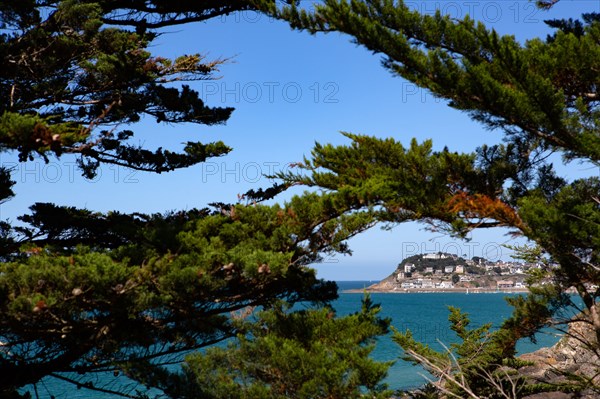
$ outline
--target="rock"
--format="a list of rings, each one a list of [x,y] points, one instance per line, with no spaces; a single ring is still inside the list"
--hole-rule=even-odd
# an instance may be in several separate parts
[[[542,348],[534,352],[521,355],[520,358],[533,364],[519,368],[519,373],[526,377],[533,383],[542,383],[555,384],[568,383],[573,380],[569,376],[590,380],[598,387],[600,383],[600,360],[597,341],[593,329],[590,324],[583,321],[570,323],[568,332],[557,344],[548,348]],[[527,396],[526,399],[542,399],[583,398],[590,399],[599,397],[599,393],[588,390],[582,392],[578,392],[577,396],[560,392],[552,392]],[[583,342],[591,345],[587,347]],[[597,348],[595,351],[589,348]]]
[[[575,397],[574,394],[569,394],[561,392],[550,392],[546,393],[541,393],[527,396],[522,399],[570,399]]]

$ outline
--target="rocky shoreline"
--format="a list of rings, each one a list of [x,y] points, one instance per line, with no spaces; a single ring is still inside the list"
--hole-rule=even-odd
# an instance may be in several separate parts
[[[530,383],[540,383],[558,386],[576,382],[582,385],[582,389],[576,392],[562,392],[558,389],[554,392],[547,392],[526,397],[525,399],[592,399],[600,397],[600,352],[594,331],[589,322],[583,321],[570,323],[567,333],[553,346],[540,349],[534,352],[521,355],[520,359],[526,361],[530,364],[519,369],[519,374],[527,378]]]
[[[530,385],[545,385],[545,392],[538,393],[521,396],[522,399],[595,399],[600,398],[600,348],[593,329],[585,317],[579,317],[580,321],[570,323],[567,333],[553,346],[541,348],[533,352],[520,355],[518,359],[526,363],[517,369],[508,367],[503,371],[514,380],[522,378]],[[419,389],[402,394],[391,399],[414,399]]]

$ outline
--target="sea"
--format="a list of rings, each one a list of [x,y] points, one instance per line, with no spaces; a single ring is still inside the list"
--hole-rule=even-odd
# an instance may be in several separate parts
[[[374,302],[381,304],[381,316],[391,318],[394,328],[401,331],[409,329],[417,340],[427,344],[435,349],[442,350],[443,346],[455,342],[457,338],[449,328],[448,317],[449,313],[448,306],[454,306],[469,314],[472,328],[488,323],[492,323],[492,328],[498,327],[512,312],[504,297],[520,294],[497,293],[375,293],[370,294]],[[426,383],[428,376],[424,370],[400,359],[402,352],[399,346],[388,336],[379,338],[371,357],[377,360],[395,362],[389,370],[385,383],[393,390],[407,390],[416,388]],[[86,389],[82,387],[78,389],[72,385],[53,378],[46,378],[35,386],[27,389],[34,398],[53,399],[108,399],[111,395]],[[360,310],[363,293],[347,293],[346,291],[366,288],[377,281],[338,281],[340,295],[333,305],[339,315],[349,314]],[[560,337],[551,331],[544,331],[536,336],[536,343],[524,339],[517,347],[519,353],[527,353],[544,346],[550,346],[557,342]],[[132,382],[122,377],[116,377],[111,374],[99,377],[102,386],[115,390],[125,387],[133,393],[136,389]],[[155,396],[149,391],[150,397]]]

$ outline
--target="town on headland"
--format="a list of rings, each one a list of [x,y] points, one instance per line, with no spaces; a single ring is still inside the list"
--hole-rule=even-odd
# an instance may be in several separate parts
[[[365,290],[369,292],[413,293],[418,292],[456,292],[473,293],[496,292],[528,292],[526,280],[527,271],[533,268],[541,268],[542,264],[500,261],[492,261],[479,257],[468,259],[452,254],[439,252],[437,253],[419,254],[408,257],[401,261],[390,275],[377,283],[367,287],[363,290],[350,290],[346,292],[361,292]]]

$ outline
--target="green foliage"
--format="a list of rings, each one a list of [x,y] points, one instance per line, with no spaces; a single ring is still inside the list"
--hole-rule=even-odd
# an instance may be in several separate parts
[[[0,397],[18,396],[17,389],[50,375],[90,389],[103,389],[87,379],[88,373],[128,370],[142,383],[149,375],[169,375],[168,365],[182,360],[183,354],[237,335],[242,327],[231,317],[232,311],[261,306],[266,309],[283,301],[322,304],[337,297],[336,284],[319,280],[308,266],[329,252],[349,253],[345,240],[375,224],[375,210],[369,209],[349,214],[336,196],[306,194],[280,206],[214,204],[214,208],[151,215],[110,212],[106,214],[45,203],[33,204],[30,214],[21,216],[17,227],[0,221],[0,335],[4,344],[0,356]],[[179,152],[161,148],[149,149],[133,144],[133,125],[145,117],[160,123],[222,124],[234,109],[207,106],[185,82],[211,78],[225,59],[208,61],[200,54],[183,55],[170,59],[151,53],[159,28],[207,19],[235,11],[255,8],[252,2],[235,0],[219,3],[146,1],[142,2],[53,0],[49,1],[9,1],[0,3],[0,76],[0,152],[15,151],[22,162],[74,154],[85,177],[93,177],[102,162],[159,173],[189,166],[231,151],[225,144],[188,141]],[[387,321],[376,320],[376,310],[367,302],[368,309],[356,316],[330,321],[328,310],[291,314],[285,328],[300,330],[290,322],[326,329],[330,346],[337,328],[343,328],[348,339],[339,342],[337,363],[325,356],[325,342],[306,352],[306,362],[321,360],[321,366],[337,370],[325,381],[307,383],[304,395],[313,395],[319,389],[358,396],[362,386],[377,393],[384,390],[376,386],[388,367],[368,360],[372,338],[385,332]],[[0,202],[13,197],[10,169],[0,168]],[[249,198],[263,199],[282,191],[277,188],[249,193]],[[331,381],[341,375],[338,385]]]
[[[185,398],[203,397],[208,398],[306,398],[389,398],[391,393],[380,382],[385,375],[390,364],[374,361],[368,357],[374,346],[375,338],[387,332],[389,320],[378,317],[379,307],[366,297],[361,311],[349,316],[336,317],[332,309],[326,308],[290,311],[279,305],[270,310],[258,312],[254,321],[239,320],[243,333],[225,347],[211,347],[204,353],[198,352],[187,356],[182,373],[167,375],[152,375],[148,384],[163,389],[170,397]]]
[[[408,221],[421,221],[438,222],[453,229],[457,234],[463,234],[464,224],[457,212],[450,208],[449,203],[453,193],[448,190],[449,185],[459,190],[466,176],[471,176],[477,172],[474,167],[474,155],[452,153],[446,149],[440,152],[433,152],[430,140],[420,144],[413,140],[408,149],[392,138],[384,140],[366,136],[343,133],[352,140],[350,146],[337,146],[317,144],[311,154],[312,158],[304,160],[298,167],[311,173],[295,173],[280,174],[279,177],[290,183],[299,183],[334,191],[333,197],[340,207],[344,206],[347,211],[364,208],[378,209],[378,221],[392,224]]]
[[[155,4],[141,5],[131,1],[126,7],[115,1],[88,1],[54,0],[50,1],[5,2],[0,10],[4,29],[0,35],[1,75],[0,92],[4,100],[0,105],[0,150],[16,150],[21,161],[32,160],[37,155],[48,161],[48,155],[77,154],[79,165],[86,176],[93,177],[100,162],[117,164],[140,170],[163,172],[192,165],[211,157],[226,154],[230,149],[220,142],[205,144],[189,141],[181,153],[161,149],[150,150],[128,143],[134,133],[124,127],[140,120],[142,116],[169,123],[187,122],[210,125],[226,122],[233,109],[206,106],[197,93],[184,84],[178,87],[176,83],[210,78],[224,60],[206,61],[200,54],[184,55],[172,60],[151,54],[149,47],[158,34],[151,28],[192,21],[199,21],[237,9],[248,8],[249,4],[233,2],[215,7],[208,5],[189,6],[193,11],[186,11],[182,8]]]
[[[596,177],[586,179],[579,179],[566,186],[550,200],[536,192],[520,201],[521,212],[530,229],[530,236],[547,252],[551,254],[553,260],[562,264],[571,264],[571,267],[558,269],[557,275],[566,287],[574,285],[580,292],[584,290],[583,285],[587,283],[595,284],[600,277],[598,270],[592,266],[600,263],[600,202],[598,196],[600,189],[600,180]]]
[[[11,172],[8,168],[4,167],[0,167],[0,204],[8,200],[14,196],[14,192],[12,191],[12,187],[15,183],[15,181],[11,180]]]
[[[0,325],[6,350],[1,352],[0,372],[7,377],[0,386],[6,392],[36,381],[48,374],[145,367],[149,374],[166,373],[164,366],[182,357],[182,353],[209,345],[235,335],[239,329],[229,314],[245,307],[270,306],[282,299],[291,304],[301,301],[328,302],[337,296],[336,285],[316,279],[314,270],[306,267],[328,252],[347,252],[346,239],[373,225],[374,216],[366,211],[341,216],[329,197],[307,193],[283,205],[221,205],[217,209],[157,215],[96,214],[89,211],[42,204],[34,205],[35,214],[21,218],[32,226],[20,229],[30,234],[17,253],[6,254],[8,261],[0,265],[0,310],[3,315]],[[359,330],[351,331],[359,337]]]
[[[518,396],[525,389],[526,385],[524,379],[506,370],[506,361],[507,355],[504,351],[505,330],[491,331],[491,324],[486,324],[477,328],[469,328],[470,321],[468,315],[453,307],[449,307],[450,311],[449,320],[451,324],[451,329],[457,334],[458,342],[452,344],[443,351],[437,351],[416,341],[409,330],[403,333],[396,331],[393,338],[401,347],[405,353],[404,359],[421,365],[438,380],[436,389],[429,393],[425,392],[420,397],[439,397],[439,392],[449,393],[453,397],[465,397],[506,398],[500,387],[507,392],[514,386]]]
[[[351,139],[350,145],[334,146],[317,144],[310,157],[301,164],[309,175],[280,175],[287,183],[301,183],[324,189],[346,202],[349,212],[368,207],[384,210],[377,218],[390,226],[406,221],[417,220],[465,238],[471,229],[500,226],[510,227],[512,234],[527,237],[537,249],[527,257],[543,259],[543,269],[530,277],[533,287],[528,298],[510,299],[516,313],[487,341],[482,341],[482,335],[463,337],[464,343],[456,362],[446,355],[445,361],[407,336],[401,339],[402,345],[422,354],[419,361],[452,368],[460,375],[470,375],[470,367],[462,358],[473,352],[468,340],[472,339],[482,348],[482,364],[500,365],[502,359],[511,359],[517,339],[532,336],[540,327],[568,322],[568,310],[575,304],[564,292],[573,287],[583,302],[588,319],[600,343],[599,270],[600,183],[597,175],[568,180],[555,174],[550,154],[559,153],[566,164],[575,159],[596,167],[600,159],[598,83],[600,78],[596,67],[600,62],[600,18],[598,14],[585,14],[582,21],[564,20],[548,21],[555,31],[545,39],[533,39],[520,44],[512,35],[502,35],[469,17],[457,19],[437,13],[430,15],[422,14],[403,1],[381,0],[325,0],[310,10],[300,8],[297,4],[265,7],[271,14],[311,33],[336,31],[348,34],[353,41],[384,57],[383,64],[393,73],[424,88],[489,129],[503,132],[503,145],[483,146],[471,154],[456,154],[447,149],[434,154],[429,141],[419,145],[413,140],[408,149],[394,140],[344,134]],[[485,374],[480,387],[474,379],[468,382],[486,395],[493,386],[493,375]],[[541,7],[550,7],[556,0],[537,2]],[[593,350],[598,351],[597,344],[586,342]]]

